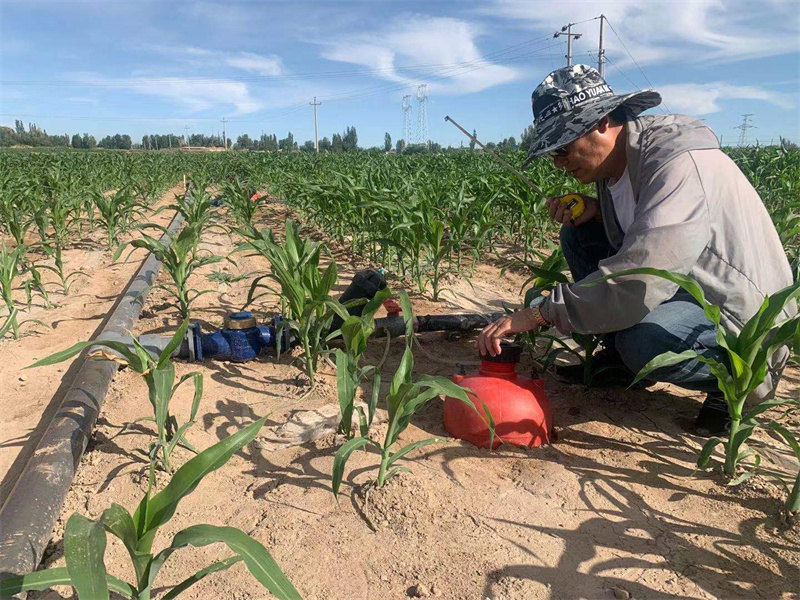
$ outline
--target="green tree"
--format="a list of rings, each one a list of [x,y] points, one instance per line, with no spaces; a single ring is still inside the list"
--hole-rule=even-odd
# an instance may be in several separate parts
[[[405,140],[401,139],[399,139],[396,144],[396,153],[398,154],[402,154],[406,148],[406,144]]]
[[[353,125],[352,127],[347,127],[344,134],[342,138],[343,148],[344,152],[350,152],[358,150],[358,138],[356,129]]]
[[[392,140],[390,135],[389,132],[385,132],[384,143],[384,149],[387,153],[391,151],[392,149]]]
[[[332,152],[337,153],[343,152],[344,150],[343,140],[341,134],[335,133],[332,137],[332,149],[331,147]]]
[[[331,152],[332,148],[331,140],[327,137],[323,137],[323,139],[319,141],[319,152]]]
[[[285,152],[292,152],[295,148],[295,144],[293,134],[290,132],[288,132],[287,137],[279,141],[279,149]]]
[[[474,139],[477,135],[477,133],[475,129],[473,131],[472,138],[469,145],[470,151],[474,151],[476,143],[475,143]]]
[[[72,148],[77,149],[82,148],[82,142],[81,138],[79,134],[74,134],[72,137],[71,144]]]
[[[316,146],[315,148],[315,144],[313,140],[306,140],[300,149],[302,152],[307,153],[311,153],[315,152]]]
[[[253,141],[246,132],[237,138],[236,146],[238,149],[251,150],[253,147]]]

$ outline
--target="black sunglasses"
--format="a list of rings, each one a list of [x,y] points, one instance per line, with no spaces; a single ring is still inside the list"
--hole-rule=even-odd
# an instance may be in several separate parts
[[[568,148],[566,146],[547,152],[546,155],[550,158],[554,159],[559,157],[563,158],[568,155]]]

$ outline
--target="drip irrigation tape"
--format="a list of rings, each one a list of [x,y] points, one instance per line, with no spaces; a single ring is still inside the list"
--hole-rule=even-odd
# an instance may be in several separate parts
[[[87,360],[85,352],[79,360],[83,362],[73,382],[33,454],[24,467],[12,490],[0,510],[0,578],[10,575],[23,575],[35,570],[51,537],[54,525],[60,514],[79,462],[89,440],[111,382],[119,366],[116,362],[104,360]],[[147,295],[156,278],[161,264],[151,253],[143,263],[109,317],[99,337],[106,334],[127,335],[138,319]],[[177,213],[167,230],[172,233],[178,232],[184,218]],[[162,243],[169,244],[170,238],[165,234],[161,239]]]

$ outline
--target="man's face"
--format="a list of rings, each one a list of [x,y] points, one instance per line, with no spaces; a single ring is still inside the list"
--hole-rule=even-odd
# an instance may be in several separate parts
[[[621,127],[614,127],[610,125],[607,119],[603,119],[599,124],[588,133],[565,146],[566,156],[558,156],[553,159],[555,167],[562,168],[583,184],[593,183],[613,176],[618,178],[622,173],[618,172],[620,165],[624,172],[624,148],[620,162],[619,150],[615,151],[616,140]]]

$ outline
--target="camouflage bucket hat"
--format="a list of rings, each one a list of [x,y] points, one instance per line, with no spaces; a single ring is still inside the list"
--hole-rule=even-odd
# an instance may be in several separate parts
[[[532,106],[534,117],[534,140],[531,145],[528,160],[566,145],[589,132],[601,119],[623,104],[631,117],[662,103],[660,94],[652,90],[646,90],[624,95],[616,95],[597,70],[586,65],[579,64],[556,70],[549,74],[532,94]]]

